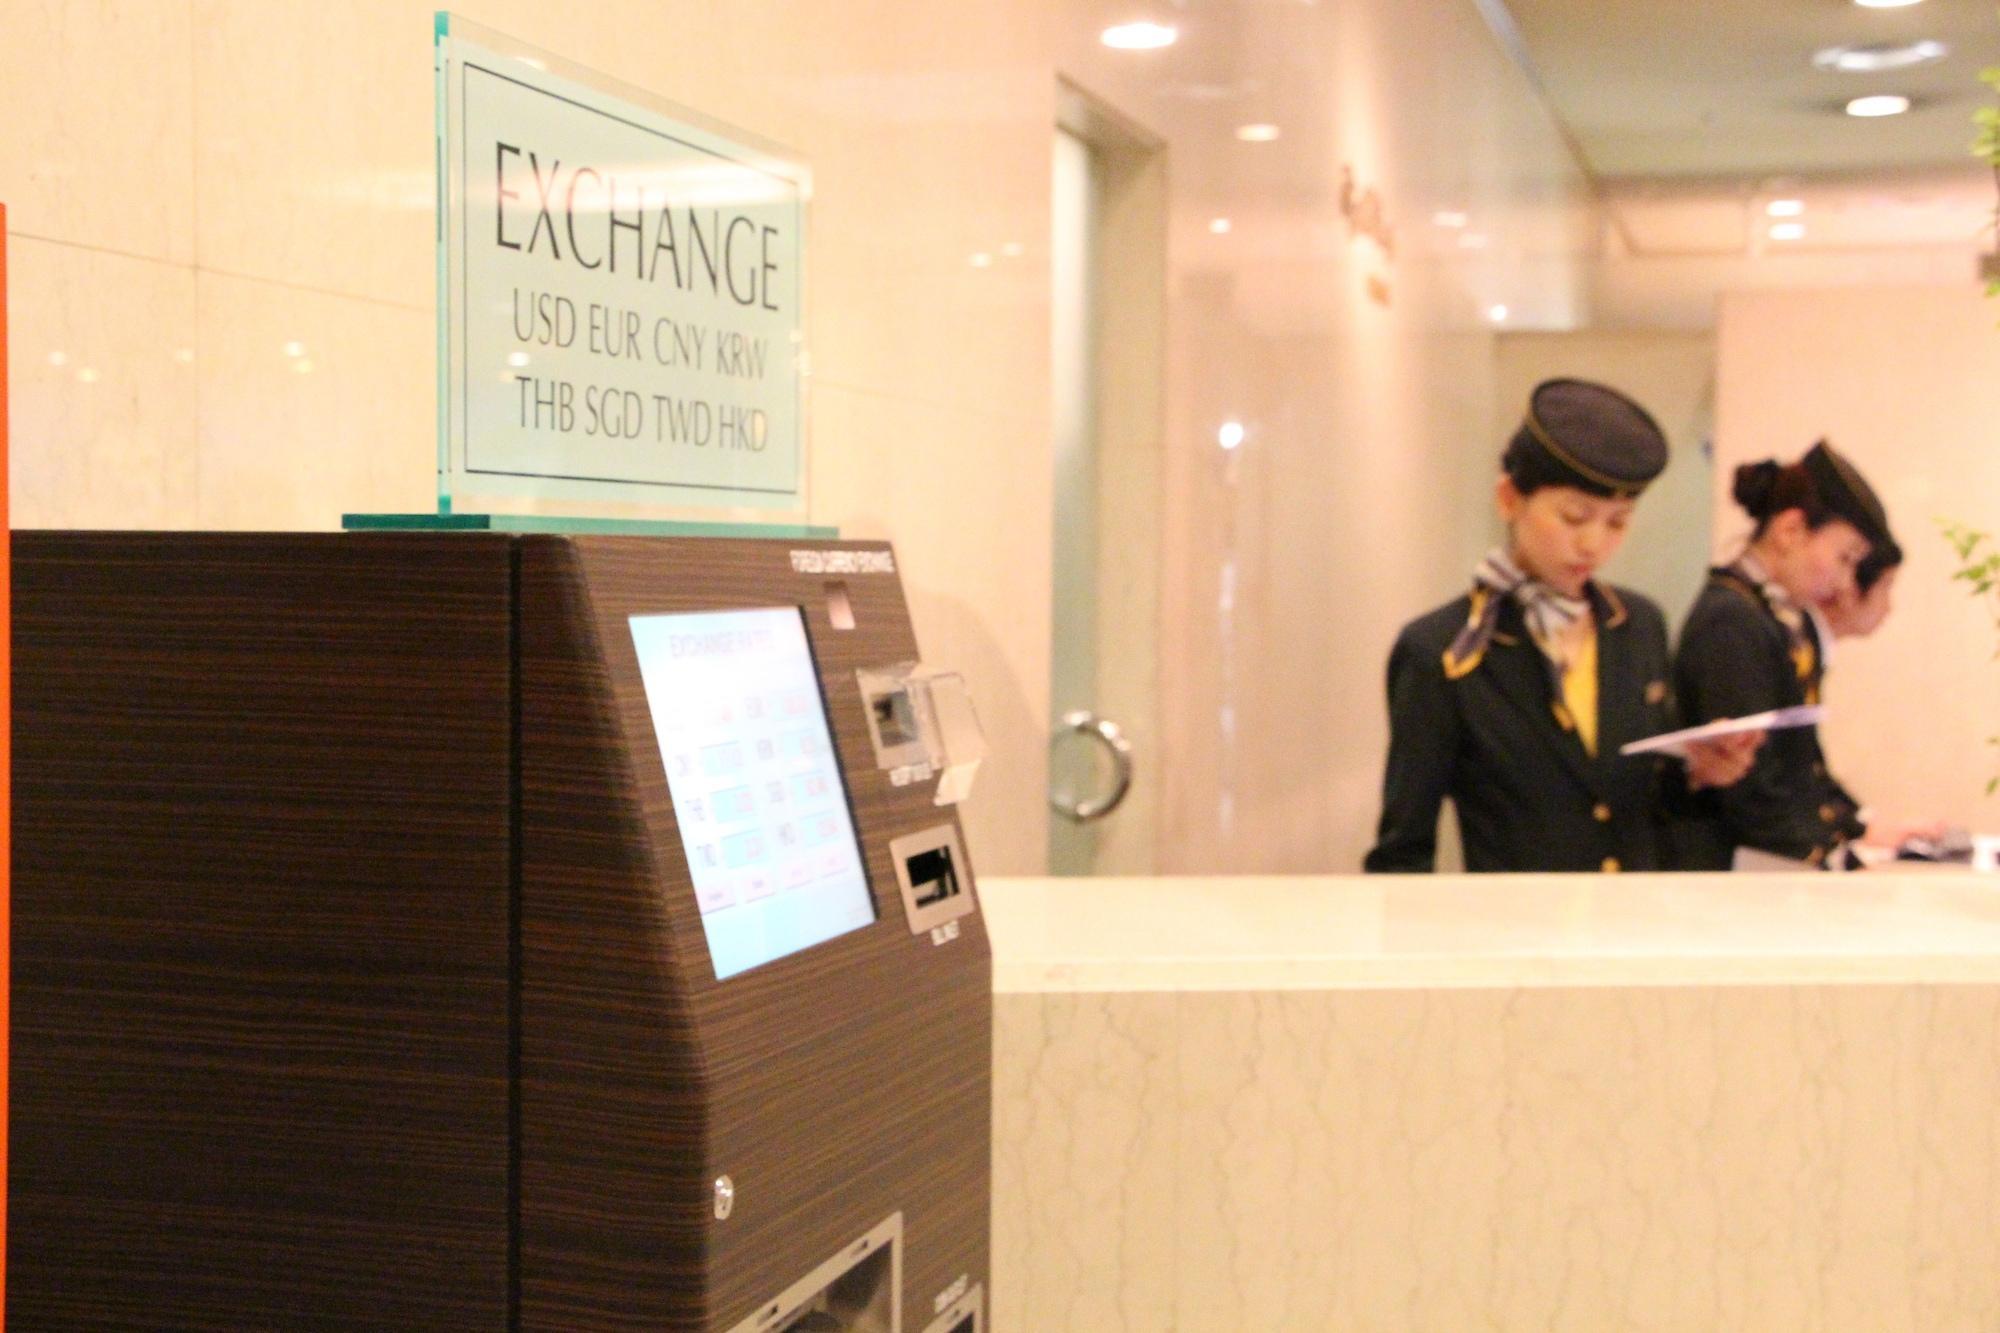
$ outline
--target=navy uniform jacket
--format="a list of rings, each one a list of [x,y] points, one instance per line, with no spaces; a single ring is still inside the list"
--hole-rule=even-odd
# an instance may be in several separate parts
[[[1770,732],[1748,776],[1731,788],[1701,793],[1688,804],[1694,816],[1680,821],[1675,832],[1679,858],[1688,869],[1728,869],[1736,846],[1745,845],[1789,858],[1821,863],[1838,844],[1863,832],[1853,799],[1829,773],[1815,726]],[[1791,655],[1789,634],[1756,586],[1726,569],[1715,569],[1690,611],[1675,658],[1677,693],[1688,725],[1817,701],[1821,671],[1816,626],[1808,616],[1804,630],[1814,652],[1803,673]]]
[[[1620,757],[1620,745],[1673,728],[1665,621],[1657,606],[1638,594],[1592,583],[1598,642],[1598,745],[1595,759],[1555,716],[1555,693],[1545,656],[1529,636],[1519,604],[1505,601],[1494,637],[1478,667],[1457,680],[1446,678],[1442,655],[1468,619],[1471,597],[1465,595],[1405,626],[1392,651],[1388,674],[1391,736],[1377,844],[1365,859],[1366,870],[1427,872],[1434,869],[1435,826],[1444,797],[1456,803],[1468,871],[1578,871],[1667,869],[1666,802],[1686,786],[1683,767],[1657,756]]]

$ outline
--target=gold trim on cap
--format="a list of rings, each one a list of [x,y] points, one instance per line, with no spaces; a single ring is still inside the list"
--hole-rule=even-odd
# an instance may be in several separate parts
[[[1613,478],[1584,464],[1557,443],[1537,419],[1531,400],[1524,423],[1531,435],[1561,462],[1589,480],[1614,491],[1616,498],[1637,498],[1647,483],[1634,483],[1628,480]]]

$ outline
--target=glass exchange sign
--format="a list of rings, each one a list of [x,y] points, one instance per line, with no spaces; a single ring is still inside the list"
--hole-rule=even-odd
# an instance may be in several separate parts
[[[804,509],[802,254],[810,176],[799,163],[602,78],[441,14],[437,42],[440,113],[440,509],[477,497],[726,508]]]

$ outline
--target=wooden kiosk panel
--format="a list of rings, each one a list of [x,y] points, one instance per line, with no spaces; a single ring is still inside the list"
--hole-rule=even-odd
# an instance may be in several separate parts
[[[252,535],[16,534],[15,972],[8,1317],[28,1328],[367,1328],[919,1333],[986,1284],[990,1139],[991,961],[977,911],[913,931],[891,846],[965,842],[933,781],[881,769],[857,672],[904,668],[919,656],[889,549],[877,544],[431,534]],[[840,929],[717,968],[681,836],[631,617],[772,609],[787,643],[785,701],[828,729],[810,748],[814,820],[851,817],[839,871],[785,880],[804,895],[837,883]],[[733,660],[676,701],[737,693]],[[829,582],[845,584],[840,629],[829,614]],[[787,837],[775,797],[755,818]]]
[[[855,672],[919,657],[899,582],[894,573],[796,573],[791,544],[759,541],[528,538],[523,560],[522,1258],[524,1327],[730,1329],[889,1216],[901,1214],[902,1327],[917,1333],[947,1287],[985,1281],[990,1141],[990,966],[982,920],[974,913],[942,944],[908,929],[888,848],[893,838],[956,820],[923,782],[898,787],[876,764]],[[632,615],[793,606],[802,610],[877,914],[874,924],[718,981],[708,951],[629,624]],[[854,628],[836,629],[829,615],[829,583],[843,583]],[[894,569],[885,544],[805,544],[809,552],[867,552]],[[727,1174],[737,1191],[729,1218],[715,1217],[713,1181]],[[556,722],[588,719],[588,734]]]
[[[14,1005],[8,1323],[13,1328],[502,1328],[506,1320],[508,1248],[507,1010],[510,722],[508,545],[500,538],[434,543],[408,536],[235,536],[15,533]]]

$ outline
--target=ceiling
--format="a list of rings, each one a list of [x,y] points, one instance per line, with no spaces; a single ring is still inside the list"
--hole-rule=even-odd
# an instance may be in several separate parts
[[[1980,68],[2000,64],[2000,10],[1992,0],[1928,0],[1902,8],[1870,10],[1847,0],[1504,0],[1553,109],[1575,140],[1590,171],[1603,180],[1629,178],[1808,176],[1968,166],[1972,111],[1993,96],[1977,79]],[[1813,53],[1832,45],[1903,43],[1929,38],[1950,46],[1943,60],[1906,70],[1864,74],[1830,72],[1813,67]],[[1908,94],[1916,105],[1905,115],[1873,120],[1850,118],[1840,110],[1850,97],[1890,92]]]
[[[2000,65],[2000,9],[1993,0],[1930,0],[1894,10],[1865,8],[1848,0],[1475,0],[1503,30],[1518,35],[1517,56],[1528,67],[1601,193],[1615,253],[1642,258],[1736,257],[1749,260],[1803,253],[1979,251],[1992,235],[1995,178],[1969,154],[1973,111],[1995,97],[1978,79],[1981,68]],[[1927,39],[1948,45],[1947,57],[1910,69],[1861,74],[1816,69],[1813,53],[1834,45],[1903,44]],[[1863,120],[1843,114],[1847,99],[1877,93],[1906,94],[1914,106],[1902,116]],[[1764,206],[1779,197],[1805,202],[1803,238],[1774,242]]]

